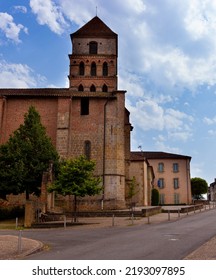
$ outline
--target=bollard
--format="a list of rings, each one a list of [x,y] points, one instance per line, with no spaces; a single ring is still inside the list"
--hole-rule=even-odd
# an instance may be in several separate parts
[[[187,206],[187,215],[189,215],[189,210]]]
[[[195,210],[195,205],[194,208],[194,215],[196,213]]]
[[[22,250],[22,230],[19,231],[18,242],[18,254],[21,254]]]
[[[134,223],[134,214],[132,213],[131,218],[132,226]]]
[[[168,221],[170,221],[170,210],[168,210]]]
[[[148,224],[150,224],[150,216],[148,214],[147,218],[148,220]]]
[[[178,209],[178,216],[180,219],[180,209]]]
[[[113,213],[112,218],[112,225],[113,227],[115,225],[114,221],[115,223],[114,219],[115,217]]]
[[[66,215],[64,215],[64,229],[66,229]]]
[[[18,216],[16,219],[16,225],[15,227],[17,230],[18,226]]]

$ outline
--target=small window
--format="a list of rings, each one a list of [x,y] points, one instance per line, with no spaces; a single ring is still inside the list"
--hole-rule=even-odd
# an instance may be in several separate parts
[[[91,85],[90,90],[90,92],[96,92],[96,87],[93,85]]]
[[[108,88],[106,84],[104,84],[102,90],[104,92],[108,92]]]
[[[80,62],[79,67],[79,75],[84,76],[85,74],[85,67],[84,62]]]
[[[158,184],[158,188],[162,189],[163,188],[165,187],[164,179],[163,178],[159,178],[157,184]]]
[[[164,163],[158,163],[158,172],[164,172]]]
[[[174,189],[178,189],[179,187],[179,179],[178,178],[174,178],[173,181]]]
[[[89,115],[89,99],[88,97],[85,97],[81,98],[81,115]]]
[[[108,66],[107,62],[104,62],[103,65],[103,76],[108,76]]]
[[[178,163],[173,163],[173,172],[179,172],[179,167]]]
[[[78,88],[78,91],[82,91],[80,92],[84,91],[84,88],[82,84],[80,84]]]
[[[90,160],[91,158],[91,142],[87,140],[87,141],[84,142],[84,153],[86,157],[87,160]]]
[[[93,41],[89,43],[89,53],[92,54],[97,54],[98,50],[98,43],[94,41]]]
[[[91,76],[96,76],[97,69],[96,68],[96,63],[94,62],[92,62],[91,67]]]

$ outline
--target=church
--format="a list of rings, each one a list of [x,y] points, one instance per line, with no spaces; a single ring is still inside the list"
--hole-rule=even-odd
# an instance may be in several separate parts
[[[42,123],[61,157],[68,158],[74,158],[83,155],[96,162],[95,175],[102,178],[103,191],[99,196],[82,198],[80,202],[80,209],[125,209],[129,202],[128,193],[130,184],[135,176],[138,190],[135,199],[136,205],[142,206],[151,205],[151,190],[154,186],[154,180],[155,176],[153,168],[146,157],[141,153],[132,153],[130,149],[130,134],[133,128],[130,122],[130,113],[125,107],[125,98],[126,90],[118,90],[118,35],[109,28],[99,17],[95,16],[81,28],[70,35],[72,44],[72,52],[69,56],[69,88],[37,88],[15,89],[0,89],[0,144],[5,143],[13,132],[20,126],[29,107],[33,105],[40,114]],[[187,199],[192,199],[189,193]],[[191,160],[187,156],[185,160]]]

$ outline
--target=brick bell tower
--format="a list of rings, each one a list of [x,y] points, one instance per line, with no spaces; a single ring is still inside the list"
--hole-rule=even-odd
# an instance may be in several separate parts
[[[92,209],[120,209],[125,207],[126,155],[128,155],[127,146],[127,140],[131,136],[125,131],[128,131],[129,120],[126,116],[125,101],[125,91],[117,89],[117,68],[118,46],[118,37],[97,15],[77,31],[71,34],[72,48],[72,54],[69,54],[70,64],[69,77],[69,87],[70,103],[67,110],[67,115],[60,112],[59,116],[68,121],[67,132],[63,126],[59,130],[60,140],[64,139],[68,139],[67,151],[67,156],[72,157],[76,157],[82,154],[96,162],[96,166],[95,175],[101,177],[103,186],[103,193],[95,197],[81,199],[79,203],[80,209],[89,208],[92,204]],[[62,141],[59,141],[59,150],[62,149]],[[62,111],[64,108],[63,103],[59,107]]]
[[[72,53],[69,57],[70,61],[69,86],[71,90],[75,91],[106,92],[112,92],[117,90],[117,59],[118,41],[118,37],[100,18],[96,16],[76,32],[71,35],[72,47],[73,45]]]

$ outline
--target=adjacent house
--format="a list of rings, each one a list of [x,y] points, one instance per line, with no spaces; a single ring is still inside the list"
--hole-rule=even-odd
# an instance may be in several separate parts
[[[216,177],[214,181],[214,182],[211,183],[208,189],[208,200],[211,201],[215,201],[216,199]]]
[[[161,152],[155,152],[147,151],[143,152],[143,156],[148,159],[150,164],[153,168],[155,176],[154,187],[158,189],[160,194],[160,204],[190,204],[192,201],[191,191],[190,170],[190,165],[191,157],[183,155]]]

